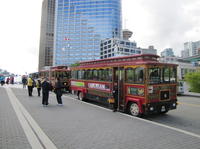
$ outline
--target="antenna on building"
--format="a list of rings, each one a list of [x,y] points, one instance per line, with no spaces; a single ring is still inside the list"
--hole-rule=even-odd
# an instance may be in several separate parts
[[[124,29],[126,29],[126,27],[128,19],[125,18],[124,21]]]

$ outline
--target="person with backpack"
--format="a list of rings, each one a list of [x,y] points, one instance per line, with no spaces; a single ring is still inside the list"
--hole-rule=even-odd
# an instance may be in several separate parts
[[[42,89],[42,103],[45,108],[49,103],[48,104],[49,95],[49,91],[53,90],[52,89],[52,87],[50,83],[49,83],[47,78],[45,78],[41,85]]]
[[[36,86],[38,94],[38,98],[40,96],[41,86],[41,80],[39,78],[36,82]]]

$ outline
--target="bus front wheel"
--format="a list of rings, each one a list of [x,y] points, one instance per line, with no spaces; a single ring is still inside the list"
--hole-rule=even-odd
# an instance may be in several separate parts
[[[84,98],[83,92],[79,92],[78,94],[78,98],[81,102],[82,100],[83,102]]]
[[[129,111],[129,113],[133,116],[140,117],[141,115],[139,111],[139,107],[137,103],[133,102],[132,101],[129,105],[129,109],[128,107]]]

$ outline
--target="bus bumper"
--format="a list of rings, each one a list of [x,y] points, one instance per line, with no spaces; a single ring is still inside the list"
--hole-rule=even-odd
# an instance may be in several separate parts
[[[169,100],[171,101],[167,101],[155,103],[151,103],[147,104],[147,106],[145,108],[145,114],[160,113],[164,113],[169,111],[170,110],[176,109],[177,107],[177,100]]]

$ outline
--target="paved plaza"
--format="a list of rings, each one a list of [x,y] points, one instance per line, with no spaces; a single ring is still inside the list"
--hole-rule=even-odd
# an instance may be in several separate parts
[[[50,94],[49,105],[48,107],[43,107],[41,103],[41,97],[36,97],[36,92],[35,90],[32,97],[28,97],[27,90],[20,87],[16,88],[11,87],[0,87],[0,149],[19,149],[40,148],[49,149],[53,148],[62,149],[162,149],[160,148],[169,149],[200,149],[200,134],[181,129],[145,119],[134,118],[118,112],[114,113],[109,109],[104,108],[77,100],[75,96],[71,95],[67,95],[63,96],[63,100],[64,106],[58,106],[56,100],[54,92]]]

